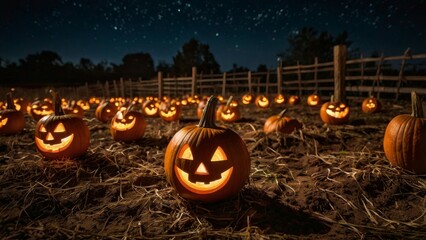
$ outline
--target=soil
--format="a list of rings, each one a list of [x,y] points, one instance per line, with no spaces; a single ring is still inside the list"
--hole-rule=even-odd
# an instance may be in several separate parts
[[[169,124],[158,118],[146,118],[148,126],[144,138],[135,142],[125,143],[112,141],[108,125],[95,120],[93,108],[84,114],[91,133],[91,144],[87,153],[77,159],[46,161],[36,150],[34,139],[35,121],[27,116],[27,126],[19,135],[0,137],[0,239],[182,239],[402,239],[426,239],[426,176],[415,175],[389,164],[383,152],[383,136],[387,124],[395,115],[411,112],[408,102],[393,103],[385,102],[383,112],[369,115],[362,113],[359,101],[351,101],[352,112],[349,124],[338,126],[324,125],[319,116],[319,109],[302,105],[286,106],[288,115],[304,123],[303,129],[286,135],[263,133],[262,128],[267,117],[279,113],[282,107],[260,110],[252,106],[241,106],[243,118],[239,122],[222,124],[238,132],[247,145],[251,159],[251,173],[248,182],[236,197],[215,203],[204,203],[189,201],[180,197],[165,179],[163,165],[164,151],[171,137],[183,126],[197,124],[195,106],[186,106],[181,121]]]

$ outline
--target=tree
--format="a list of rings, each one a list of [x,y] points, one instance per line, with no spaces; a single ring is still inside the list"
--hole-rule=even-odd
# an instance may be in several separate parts
[[[116,69],[121,73],[124,78],[135,78],[150,79],[155,75],[154,62],[150,54],[141,52],[139,53],[127,54],[122,58],[123,64]]]
[[[173,56],[173,68],[176,75],[190,75],[192,70],[191,69],[195,66],[199,72],[208,73],[216,73],[220,72],[220,66],[215,59],[214,55],[210,52],[209,45],[204,44],[193,38],[186,43],[182,46],[181,52],[179,50],[174,58]]]
[[[163,61],[160,61],[156,68],[157,72],[162,72],[163,76],[166,76],[172,73],[173,71],[173,67],[172,65],[167,63]]]
[[[331,61],[333,58],[333,48],[335,45],[342,44],[346,45],[348,49],[352,42],[348,40],[348,33],[345,31],[341,33],[334,37],[328,32],[324,32],[318,33],[314,28],[310,27],[305,27],[298,31],[292,35],[288,36],[288,42],[291,46],[283,53],[277,55],[282,58],[286,66],[287,65],[296,65],[298,61],[301,64],[308,64],[312,63],[317,56],[320,62]]]

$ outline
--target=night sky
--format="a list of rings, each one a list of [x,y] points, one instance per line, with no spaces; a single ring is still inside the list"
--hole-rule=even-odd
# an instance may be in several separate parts
[[[147,0],[142,1],[110,0],[90,0],[84,1],[62,0],[17,0],[0,2],[0,57],[14,62],[29,55],[44,50],[56,51],[65,62],[78,63],[81,57],[88,58],[95,63],[105,61],[120,64],[123,56],[129,53],[145,52],[150,54],[157,65],[160,60],[170,63],[183,44],[193,37],[205,44],[209,45],[223,72],[231,69],[233,63],[255,70],[259,64],[265,64],[269,67],[275,67],[278,53],[283,52],[288,46],[287,38],[303,27],[313,27],[319,31],[328,31],[334,36],[345,30],[349,33],[349,38],[353,43],[352,48],[358,48],[368,57],[374,49],[387,55],[401,55],[408,46],[415,53],[426,53],[426,0],[396,0],[359,1],[291,0],[273,1],[263,0],[189,1],[185,0],[169,1]]]

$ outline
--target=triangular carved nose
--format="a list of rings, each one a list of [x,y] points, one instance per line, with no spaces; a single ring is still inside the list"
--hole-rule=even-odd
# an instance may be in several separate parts
[[[46,140],[50,141],[55,139],[54,138],[53,136],[49,131],[48,133],[46,139]]]
[[[195,172],[195,174],[200,175],[209,175],[209,173],[206,168],[204,164],[202,162],[198,167]]]

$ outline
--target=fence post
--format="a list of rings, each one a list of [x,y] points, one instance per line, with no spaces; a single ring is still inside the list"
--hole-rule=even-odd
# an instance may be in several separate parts
[[[197,78],[196,80],[197,69],[196,67],[192,67],[192,83],[191,94],[193,98],[196,94],[196,87],[197,81],[196,83]]]
[[[314,62],[314,76],[315,88],[314,92],[315,94],[319,94],[318,88],[319,90],[318,77],[318,57],[315,57]]]
[[[282,93],[282,86],[283,78],[282,76],[283,72],[282,63],[280,60],[280,63],[278,67],[277,68],[277,95]]]
[[[382,52],[379,63],[377,67],[376,73],[376,77],[373,82],[371,91],[369,95],[370,96],[374,96],[375,90],[375,88],[376,84],[378,88],[381,76],[382,68],[382,67],[384,60],[384,55]],[[379,99],[380,95],[380,92],[378,92],[376,97]]]
[[[115,95],[114,97],[118,97],[118,88],[116,80],[113,80],[113,83]]]
[[[266,86],[265,93],[267,97],[269,93],[270,79],[270,73],[268,70],[266,78]]]
[[[397,90],[395,100],[398,100],[399,96],[401,83],[404,79],[404,73],[405,63],[407,58],[411,58],[411,55],[410,48],[407,48],[405,52],[404,53],[404,58],[402,60],[400,70],[399,72],[397,86]]]
[[[103,97],[109,98],[111,97],[110,94],[109,83],[110,82],[106,81],[105,87],[106,91],[105,89],[106,94],[107,95]]]
[[[226,91],[226,81],[227,73],[225,72],[223,73],[222,86],[222,95],[224,98]]]
[[[163,96],[163,80],[162,73],[160,70],[157,74],[158,86],[158,98],[161,100]]]
[[[337,101],[345,102],[346,104],[345,82],[346,57],[346,46],[344,45],[335,45],[333,51],[334,73],[334,100]]]
[[[252,91],[252,76],[251,71],[248,71],[248,77],[247,75],[248,85],[248,91],[251,95]]]
[[[125,95],[124,90],[125,86],[124,88],[124,82],[123,78],[120,78],[120,89],[121,97],[123,97],[124,99]]]
[[[302,82],[301,75],[301,67],[299,61],[297,61],[298,73],[297,71],[298,81],[298,92],[299,92],[298,96],[301,97],[302,95],[302,91],[301,80]]]

